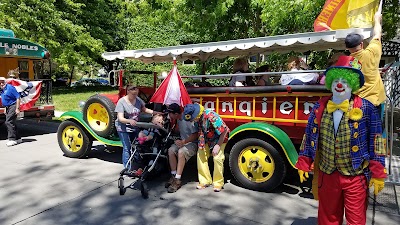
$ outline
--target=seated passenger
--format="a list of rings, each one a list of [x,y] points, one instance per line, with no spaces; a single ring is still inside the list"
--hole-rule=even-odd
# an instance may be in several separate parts
[[[201,82],[195,81],[188,81],[184,83],[184,85],[186,88],[191,87],[212,87],[212,85],[207,81],[199,81]]]
[[[139,132],[138,137],[137,139],[139,144],[142,144],[147,141],[152,140],[155,135],[157,134],[161,136],[158,129],[154,128],[148,128],[150,129],[143,130]],[[164,122],[163,120],[163,116],[159,114],[157,114],[153,116],[151,123],[160,126],[158,127],[163,127]]]
[[[316,84],[319,77],[320,76],[316,73],[292,73],[290,74],[282,74],[280,81],[281,86],[282,85],[301,85],[312,84]],[[288,71],[297,71],[304,70],[302,69],[308,70],[308,66],[298,57],[290,57],[288,61]]]
[[[343,52],[338,52],[336,53],[335,53],[328,59],[327,68],[331,67],[331,66],[335,65],[338,60],[339,57],[345,55]]]
[[[250,76],[246,76],[245,86],[255,86],[256,85],[253,79],[254,79],[254,77],[249,75]]]
[[[233,74],[238,73],[249,73],[249,67],[247,59],[243,58],[237,58],[234,63],[233,66]],[[232,76],[229,82],[229,86],[244,86],[249,85],[246,83],[251,81],[247,79],[246,80],[246,76]]]
[[[263,86],[270,85],[273,83],[270,80],[270,75],[260,75],[258,81],[256,85],[259,86]],[[256,69],[256,73],[267,72],[271,71],[270,70],[268,65],[265,65],[261,66]]]

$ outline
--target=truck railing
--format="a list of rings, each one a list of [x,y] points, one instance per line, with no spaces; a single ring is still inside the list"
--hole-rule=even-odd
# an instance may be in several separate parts
[[[400,184],[400,180],[398,179],[399,171],[393,170],[392,166],[394,160],[393,155],[393,142],[395,138],[394,116],[394,112],[400,105],[400,62],[395,62],[386,66],[382,69],[384,86],[385,86],[387,97],[386,103],[384,109],[384,125],[387,136],[385,146],[388,154],[388,161],[387,165],[388,173],[388,178],[386,182],[396,184]]]
[[[52,80],[50,79],[38,79],[34,81],[42,81],[41,93],[38,100],[37,99],[36,105],[49,105],[53,104],[52,91]]]

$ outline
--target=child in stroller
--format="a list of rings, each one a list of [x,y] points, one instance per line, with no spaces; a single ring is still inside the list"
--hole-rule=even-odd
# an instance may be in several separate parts
[[[141,145],[148,141],[152,140],[155,135],[161,136],[160,131],[156,128],[148,128],[150,129],[146,129],[139,132],[138,137],[137,139],[139,144]],[[151,123],[152,123],[159,126],[159,127],[163,127],[164,123],[163,115],[157,114],[153,116]]]
[[[120,177],[118,180],[118,186],[120,191],[120,195],[124,195],[127,188],[131,188],[136,189],[136,183],[139,182],[141,193],[144,198],[148,198],[148,192],[147,187],[144,181],[151,175],[159,173],[163,168],[163,163],[159,161],[162,159],[167,160],[167,151],[173,141],[170,140],[170,135],[173,128],[169,129],[169,120],[165,117],[161,115],[154,115],[151,123],[141,122],[137,122],[135,125],[141,129],[138,137],[132,141],[131,156],[127,165],[120,173]],[[124,176],[135,178],[139,178],[128,186],[124,187]],[[136,151],[138,151],[141,158],[141,162],[135,162],[133,156]],[[133,173],[128,169],[131,168],[139,168]]]

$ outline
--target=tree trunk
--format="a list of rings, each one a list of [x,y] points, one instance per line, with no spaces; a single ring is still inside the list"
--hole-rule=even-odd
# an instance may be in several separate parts
[[[205,75],[206,73],[206,64],[203,60],[202,64],[202,68],[201,75]],[[202,82],[205,82],[206,80],[206,79],[204,76],[202,79]]]
[[[75,66],[72,66],[71,73],[70,72],[69,86],[70,87],[72,82],[74,70]]]

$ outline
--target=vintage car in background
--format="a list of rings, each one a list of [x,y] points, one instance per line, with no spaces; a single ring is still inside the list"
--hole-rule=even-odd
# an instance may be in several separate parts
[[[44,118],[51,119],[54,115],[54,106],[52,100],[52,89],[50,54],[47,49],[40,45],[29,41],[16,38],[13,31],[8,29],[0,29],[0,76],[6,77],[8,79],[15,79],[28,82],[27,88],[30,89],[23,91],[28,92],[33,88],[29,86],[29,82],[33,81],[40,86],[37,91],[39,95],[34,105],[20,112],[18,116],[20,118]],[[0,100],[0,120],[5,119],[5,109],[2,105]]]

